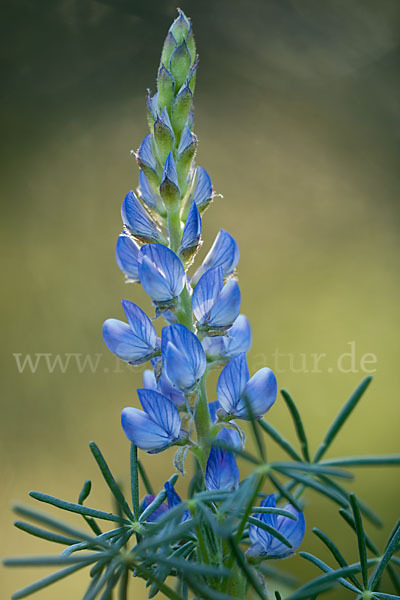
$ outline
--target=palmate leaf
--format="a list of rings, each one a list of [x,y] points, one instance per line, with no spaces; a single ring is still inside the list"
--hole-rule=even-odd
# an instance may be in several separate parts
[[[328,548],[340,567],[344,567],[348,566],[348,564],[342,555],[339,549],[333,541],[323,532],[317,528],[313,528],[313,532],[325,545]],[[360,584],[355,576],[351,574],[349,577],[356,588],[361,588]]]

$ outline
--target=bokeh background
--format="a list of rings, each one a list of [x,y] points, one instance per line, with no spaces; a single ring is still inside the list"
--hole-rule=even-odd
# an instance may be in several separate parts
[[[290,0],[204,1],[182,0],[179,5],[192,17],[201,59],[196,94],[196,129],[200,142],[198,162],[210,171],[216,191],[224,194],[205,215],[205,252],[221,225],[235,236],[241,247],[240,277],[244,310],[253,323],[254,341],[248,364],[254,369],[272,362],[272,352],[282,352],[278,385],[289,389],[303,413],[313,449],[348,395],[364,375],[359,363],[366,353],[376,354],[375,379],[364,400],[339,436],[330,456],[399,451],[398,289],[399,85],[399,2],[395,0]],[[146,135],[145,88],[154,86],[162,41],[175,14],[175,1],[125,0],[3,0],[1,25],[2,217],[1,222],[2,308],[1,517],[2,555],[48,553],[48,545],[12,528],[11,500],[26,500],[28,490],[37,489],[74,501],[85,478],[93,479],[94,490],[90,505],[112,506],[86,445],[94,438],[122,481],[128,482],[128,443],[120,430],[119,413],[124,406],[137,403],[135,388],[140,385],[140,373],[130,368],[117,369],[101,339],[101,324],[106,317],[122,317],[120,298],[130,298],[150,310],[149,302],[139,288],[126,286],[114,262],[114,243],[121,226],[118,208],[125,193],[137,185],[137,168],[129,153]],[[399,478],[395,469],[361,470],[351,487],[384,516],[385,530],[368,530],[380,545],[398,516]],[[356,557],[356,548],[334,506],[310,493],[306,510],[309,531],[303,548],[327,558],[310,529],[316,524],[340,542],[349,561]],[[64,374],[57,366],[51,374],[42,361],[35,372],[18,372],[14,354],[61,354],[101,355],[95,373],[87,366],[81,374],[73,357]],[[44,574],[43,570],[1,570],[0,598],[9,598],[11,592]],[[37,594],[42,599],[81,599],[86,574]],[[172,472],[170,452],[143,459],[157,486]],[[270,422],[294,441],[293,427],[282,401],[269,414]],[[297,556],[281,565],[304,578],[318,573]],[[344,373],[337,368],[337,358],[352,347],[355,351],[355,364],[343,358]],[[319,373],[311,372],[313,353],[326,353]],[[135,598],[146,597],[137,583]]]

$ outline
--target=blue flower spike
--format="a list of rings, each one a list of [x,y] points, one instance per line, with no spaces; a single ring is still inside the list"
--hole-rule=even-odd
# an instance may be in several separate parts
[[[270,533],[261,528],[256,525],[250,524],[249,531],[249,535],[252,545],[246,552],[248,558],[261,560],[265,558],[272,559],[281,559],[286,558],[294,554],[300,546],[303,540],[305,533],[305,521],[303,513],[296,510],[292,505],[288,504],[283,509],[293,514],[295,520],[285,516],[266,513],[258,513],[253,516],[271,526],[284,536],[291,544],[291,548],[284,544]],[[262,500],[260,507],[276,508],[275,496],[272,494]]]
[[[220,374],[217,385],[217,397],[222,409],[229,417],[248,420],[252,417],[248,413],[247,406],[249,403],[253,418],[260,418],[269,410],[276,400],[277,392],[277,384],[275,376],[269,368],[265,367],[256,372],[250,379],[245,353],[241,353],[229,361]]]
[[[235,280],[231,279],[224,286],[223,277],[223,268],[220,266],[207,270],[202,276],[194,289],[192,301],[194,314],[197,320],[196,326],[198,331],[213,335],[222,334],[231,326],[239,315],[241,298],[239,286]]]
[[[227,361],[241,353],[247,353],[251,346],[252,337],[250,324],[246,316],[241,313],[237,318],[231,327],[224,336],[220,336],[206,337],[201,341],[208,361],[213,362]]]
[[[196,253],[200,246],[202,229],[202,222],[201,217],[195,202],[193,202],[189,212],[187,220],[183,231],[182,238],[178,253],[183,260],[187,262],[192,261]]]
[[[156,242],[166,243],[167,239],[163,234],[160,229],[133,192],[131,190],[125,197],[121,207],[121,216],[124,225],[131,235],[143,243]]]
[[[183,502],[173,486],[168,480],[164,485],[167,495],[167,499],[168,509],[170,510],[176,506],[177,506]],[[181,522],[187,521],[185,520],[191,519],[191,515],[189,510],[185,509],[182,516]]]
[[[239,261],[240,255],[239,249],[237,244],[233,237],[229,233],[222,229],[221,228],[210,250],[199,268],[194,275],[191,281],[192,285],[195,286],[203,274],[209,269],[216,267],[222,267],[224,280],[225,279],[233,274]]]
[[[181,421],[178,410],[170,400],[156,391],[144,389],[138,389],[137,392],[144,411],[131,407],[124,408],[121,414],[121,423],[124,431],[129,440],[138,447],[151,454],[158,453],[179,441],[184,433],[181,434]]]
[[[162,330],[161,345],[161,352],[163,364],[163,368],[172,384],[185,393],[189,393],[196,387],[205,371],[206,365],[206,358],[200,342],[197,337],[182,324],[168,325]]]
[[[163,503],[147,517],[146,521],[151,523],[156,522],[166,514],[169,510],[166,504]],[[147,507],[155,500],[155,496],[151,494],[147,494],[143,499],[140,505],[140,513],[143,513]]]
[[[239,485],[239,472],[234,453],[219,447],[212,445],[206,467],[205,482],[208,490],[227,490],[232,491],[237,489]],[[239,434],[235,431],[224,428],[217,434],[217,440],[221,440],[234,447],[240,447],[241,445]]]
[[[133,365],[139,365],[149,360],[160,353],[160,342],[156,332],[150,320],[144,312],[136,304],[123,299],[122,304],[128,323],[115,319],[108,319],[104,322],[103,329],[103,338],[109,350],[115,354],[121,359]]]
[[[160,311],[175,305],[178,297],[181,293],[185,284],[185,271],[181,261],[170,249],[160,244],[149,244],[142,246],[138,255],[138,271],[140,283],[153,302]]]
[[[116,261],[118,266],[124,273],[128,281],[139,281],[138,264],[138,255],[141,247],[127,234],[121,234],[118,238],[115,251]]]

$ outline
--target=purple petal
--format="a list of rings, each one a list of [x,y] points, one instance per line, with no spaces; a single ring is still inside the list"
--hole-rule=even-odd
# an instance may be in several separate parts
[[[240,257],[239,249],[237,244],[233,237],[228,233],[221,229],[216,238],[212,247],[201,265],[191,280],[194,286],[203,273],[207,270],[214,267],[222,267],[224,279],[225,278],[234,272]]]
[[[127,407],[121,412],[121,422],[123,430],[130,441],[143,450],[152,453],[160,451],[167,447],[175,441],[164,428],[152,419],[147,413],[135,408]]]

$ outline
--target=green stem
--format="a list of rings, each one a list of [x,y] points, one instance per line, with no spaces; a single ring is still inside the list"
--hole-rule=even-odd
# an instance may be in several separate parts
[[[181,292],[180,299],[180,310],[176,313],[180,323],[184,325],[191,331],[193,331],[192,301],[191,297],[187,289],[186,284]]]
[[[202,458],[201,465],[204,472],[206,467],[208,457],[210,449],[210,434],[211,422],[207,400],[206,381],[205,373],[200,381],[198,402],[196,408],[194,420],[196,428],[198,444],[202,451]]]
[[[180,219],[179,208],[176,212],[168,211],[168,227],[170,239],[170,245],[169,243],[170,248],[173,252],[177,253],[180,245],[181,239],[181,223]]]

